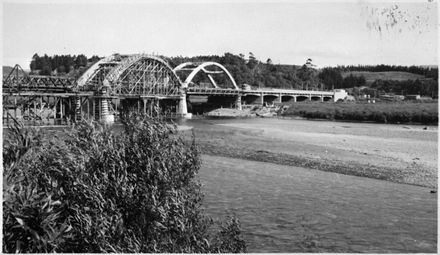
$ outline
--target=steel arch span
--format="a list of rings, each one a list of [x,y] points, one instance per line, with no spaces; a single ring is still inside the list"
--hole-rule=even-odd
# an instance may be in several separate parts
[[[219,88],[219,87],[215,81],[211,74],[225,73],[228,77],[232,84],[233,88],[234,89],[238,90],[239,88],[236,83],[233,77],[227,69],[222,65],[216,62],[209,62],[197,63],[191,62],[187,62],[181,64],[174,68],[174,72],[176,73],[182,71],[191,71],[189,75],[185,78],[185,80],[182,85],[183,88],[188,88],[189,85],[197,74],[201,71],[207,75],[210,81],[215,88]],[[221,69],[223,71],[210,71],[205,68],[209,67],[210,66],[215,66]],[[194,68],[188,68],[190,67],[196,67]]]
[[[173,70],[165,61],[158,57],[154,56],[140,54],[132,55],[123,55],[115,54],[97,62],[78,79],[78,88],[84,90],[89,90],[100,91],[105,88],[108,94],[115,95],[150,96],[178,96],[182,94],[182,83]]]

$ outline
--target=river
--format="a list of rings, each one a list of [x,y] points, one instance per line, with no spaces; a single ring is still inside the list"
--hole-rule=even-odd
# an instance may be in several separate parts
[[[211,217],[218,219],[234,214],[239,218],[249,252],[357,252],[380,253],[435,253],[437,249],[437,194],[423,184],[425,179],[418,177],[419,185],[412,185],[292,166],[212,155],[202,154],[203,163],[199,175],[205,195],[204,206]],[[245,119],[240,120],[190,120],[180,124],[192,127],[197,137],[201,130],[205,130],[204,135],[218,146],[243,144],[258,150],[291,154],[312,158],[373,165],[377,167],[393,165],[397,172],[400,168],[411,167],[437,173],[437,126],[395,125],[276,119]],[[408,177],[404,182],[412,183]]]

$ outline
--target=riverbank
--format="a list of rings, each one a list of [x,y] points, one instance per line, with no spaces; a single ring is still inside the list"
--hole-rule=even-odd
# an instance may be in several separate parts
[[[324,171],[384,180],[433,188],[437,188],[437,127],[431,126],[426,130],[421,126],[356,123],[346,123],[323,121],[288,120],[278,119],[258,119],[224,120],[198,120],[188,121],[185,125],[192,126],[196,135],[196,140],[204,154],[257,161],[274,163],[282,165],[302,167]]]
[[[218,119],[239,118],[243,118],[266,117],[272,117],[277,116],[280,106],[267,107],[263,106],[255,106],[249,107],[243,107],[242,110],[226,108],[222,108],[216,109],[205,114],[206,118]]]
[[[438,125],[438,102],[387,102],[375,103],[355,102],[339,103],[305,102],[298,102],[288,105],[287,109],[280,114],[283,116],[296,116],[313,119],[344,120],[362,122],[393,123],[397,124],[402,123],[412,123],[421,124]]]

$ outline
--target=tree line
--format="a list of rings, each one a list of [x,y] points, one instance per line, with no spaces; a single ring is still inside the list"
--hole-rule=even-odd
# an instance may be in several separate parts
[[[343,77],[340,70],[336,68],[326,67],[328,68],[323,68],[319,74],[318,73],[318,78],[324,83],[324,87],[327,89],[351,88],[354,87],[361,87],[366,85],[366,80],[364,76],[355,76],[351,74],[348,76],[344,78]]]
[[[434,80],[403,81],[399,82],[395,81],[380,81],[385,84],[376,86],[386,92],[393,90],[398,90],[406,94],[411,94],[419,91],[421,95],[428,95],[437,94],[437,86],[438,76],[438,68],[428,68],[416,66],[364,65],[353,65],[333,67],[328,67],[321,69],[316,69],[312,63],[312,59],[307,59],[304,65],[288,65],[276,64],[269,58],[265,61],[261,61],[250,51],[248,55],[227,53],[221,56],[217,55],[209,55],[189,57],[178,56],[174,57],[163,57],[174,67],[185,62],[204,62],[211,61],[220,63],[229,71],[234,78],[237,84],[247,84],[257,88],[264,87],[291,89],[318,90],[327,90],[345,88],[361,87],[366,86],[366,81],[365,77],[351,74],[344,78],[341,73],[351,71],[368,71],[373,72],[396,71],[408,72],[423,75]],[[63,55],[47,56],[46,54],[40,57],[36,54],[32,57],[31,67],[31,71],[44,75],[49,75],[54,73],[63,74],[79,75],[90,63],[100,59],[97,55],[89,58],[82,54],[78,55]],[[208,77],[200,72],[192,81],[196,83],[204,82],[209,83]],[[229,82],[226,75],[217,75],[215,78],[218,83],[224,84]]]
[[[323,85],[317,77],[318,70],[309,67],[305,64],[301,66],[293,65],[288,65],[274,64],[270,58],[264,62],[260,60],[250,51],[247,58],[244,54],[237,55],[230,53],[226,53],[222,56],[214,55],[206,56],[184,57],[181,56],[168,58],[168,60],[173,67],[185,62],[200,62],[211,61],[220,63],[229,71],[234,78],[237,84],[247,84],[256,87],[267,87],[293,89],[321,89]],[[210,82],[201,74],[194,78],[193,82]],[[220,83],[227,83],[227,76],[219,76],[215,79]]]
[[[58,74],[68,74],[79,69],[87,66],[89,62],[94,62],[100,59],[99,57],[95,55],[88,59],[84,54],[76,55],[59,55],[49,56],[46,54],[40,57],[37,53],[35,53],[30,64],[31,74],[50,75],[55,72]]]
[[[413,66],[390,65],[386,65],[382,64],[380,65],[349,65],[347,66],[341,65],[336,68],[343,72],[354,71],[358,71],[381,72],[388,72],[392,71],[407,72],[422,75],[428,78],[431,78],[438,81],[438,67],[431,67],[417,66],[411,65]]]
[[[371,95],[375,95],[387,93],[392,93],[405,95],[414,94],[418,94],[422,96],[427,96],[438,97],[438,81],[434,79],[424,79],[418,80],[406,80],[402,81],[390,80],[376,80],[369,86],[372,90]],[[328,67],[322,69],[318,76],[320,80],[324,83],[326,88],[350,88],[366,86],[366,80],[364,76],[356,76],[352,74],[344,78],[341,76],[344,69],[338,68]],[[346,72],[349,69],[345,69]]]
[[[412,95],[417,94],[423,96],[435,97],[436,99],[438,96],[438,82],[433,80],[420,80],[415,80],[398,81],[392,80],[377,80],[371,84],[371,89],[376,89],[378,94],[389,93],[404,95]]]

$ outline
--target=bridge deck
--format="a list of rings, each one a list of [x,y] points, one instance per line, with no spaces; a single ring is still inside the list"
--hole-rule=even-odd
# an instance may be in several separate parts
[[[260,93],[267,94],[274,94],[291,95],[295,94],[296,95],[316,95],[331,96],[335,95],[333,91],[324,91],[304,90],[299,90],[279,89],[259,89],[257,90],[242,90],[241,93],[246,94],[262,94]]]

